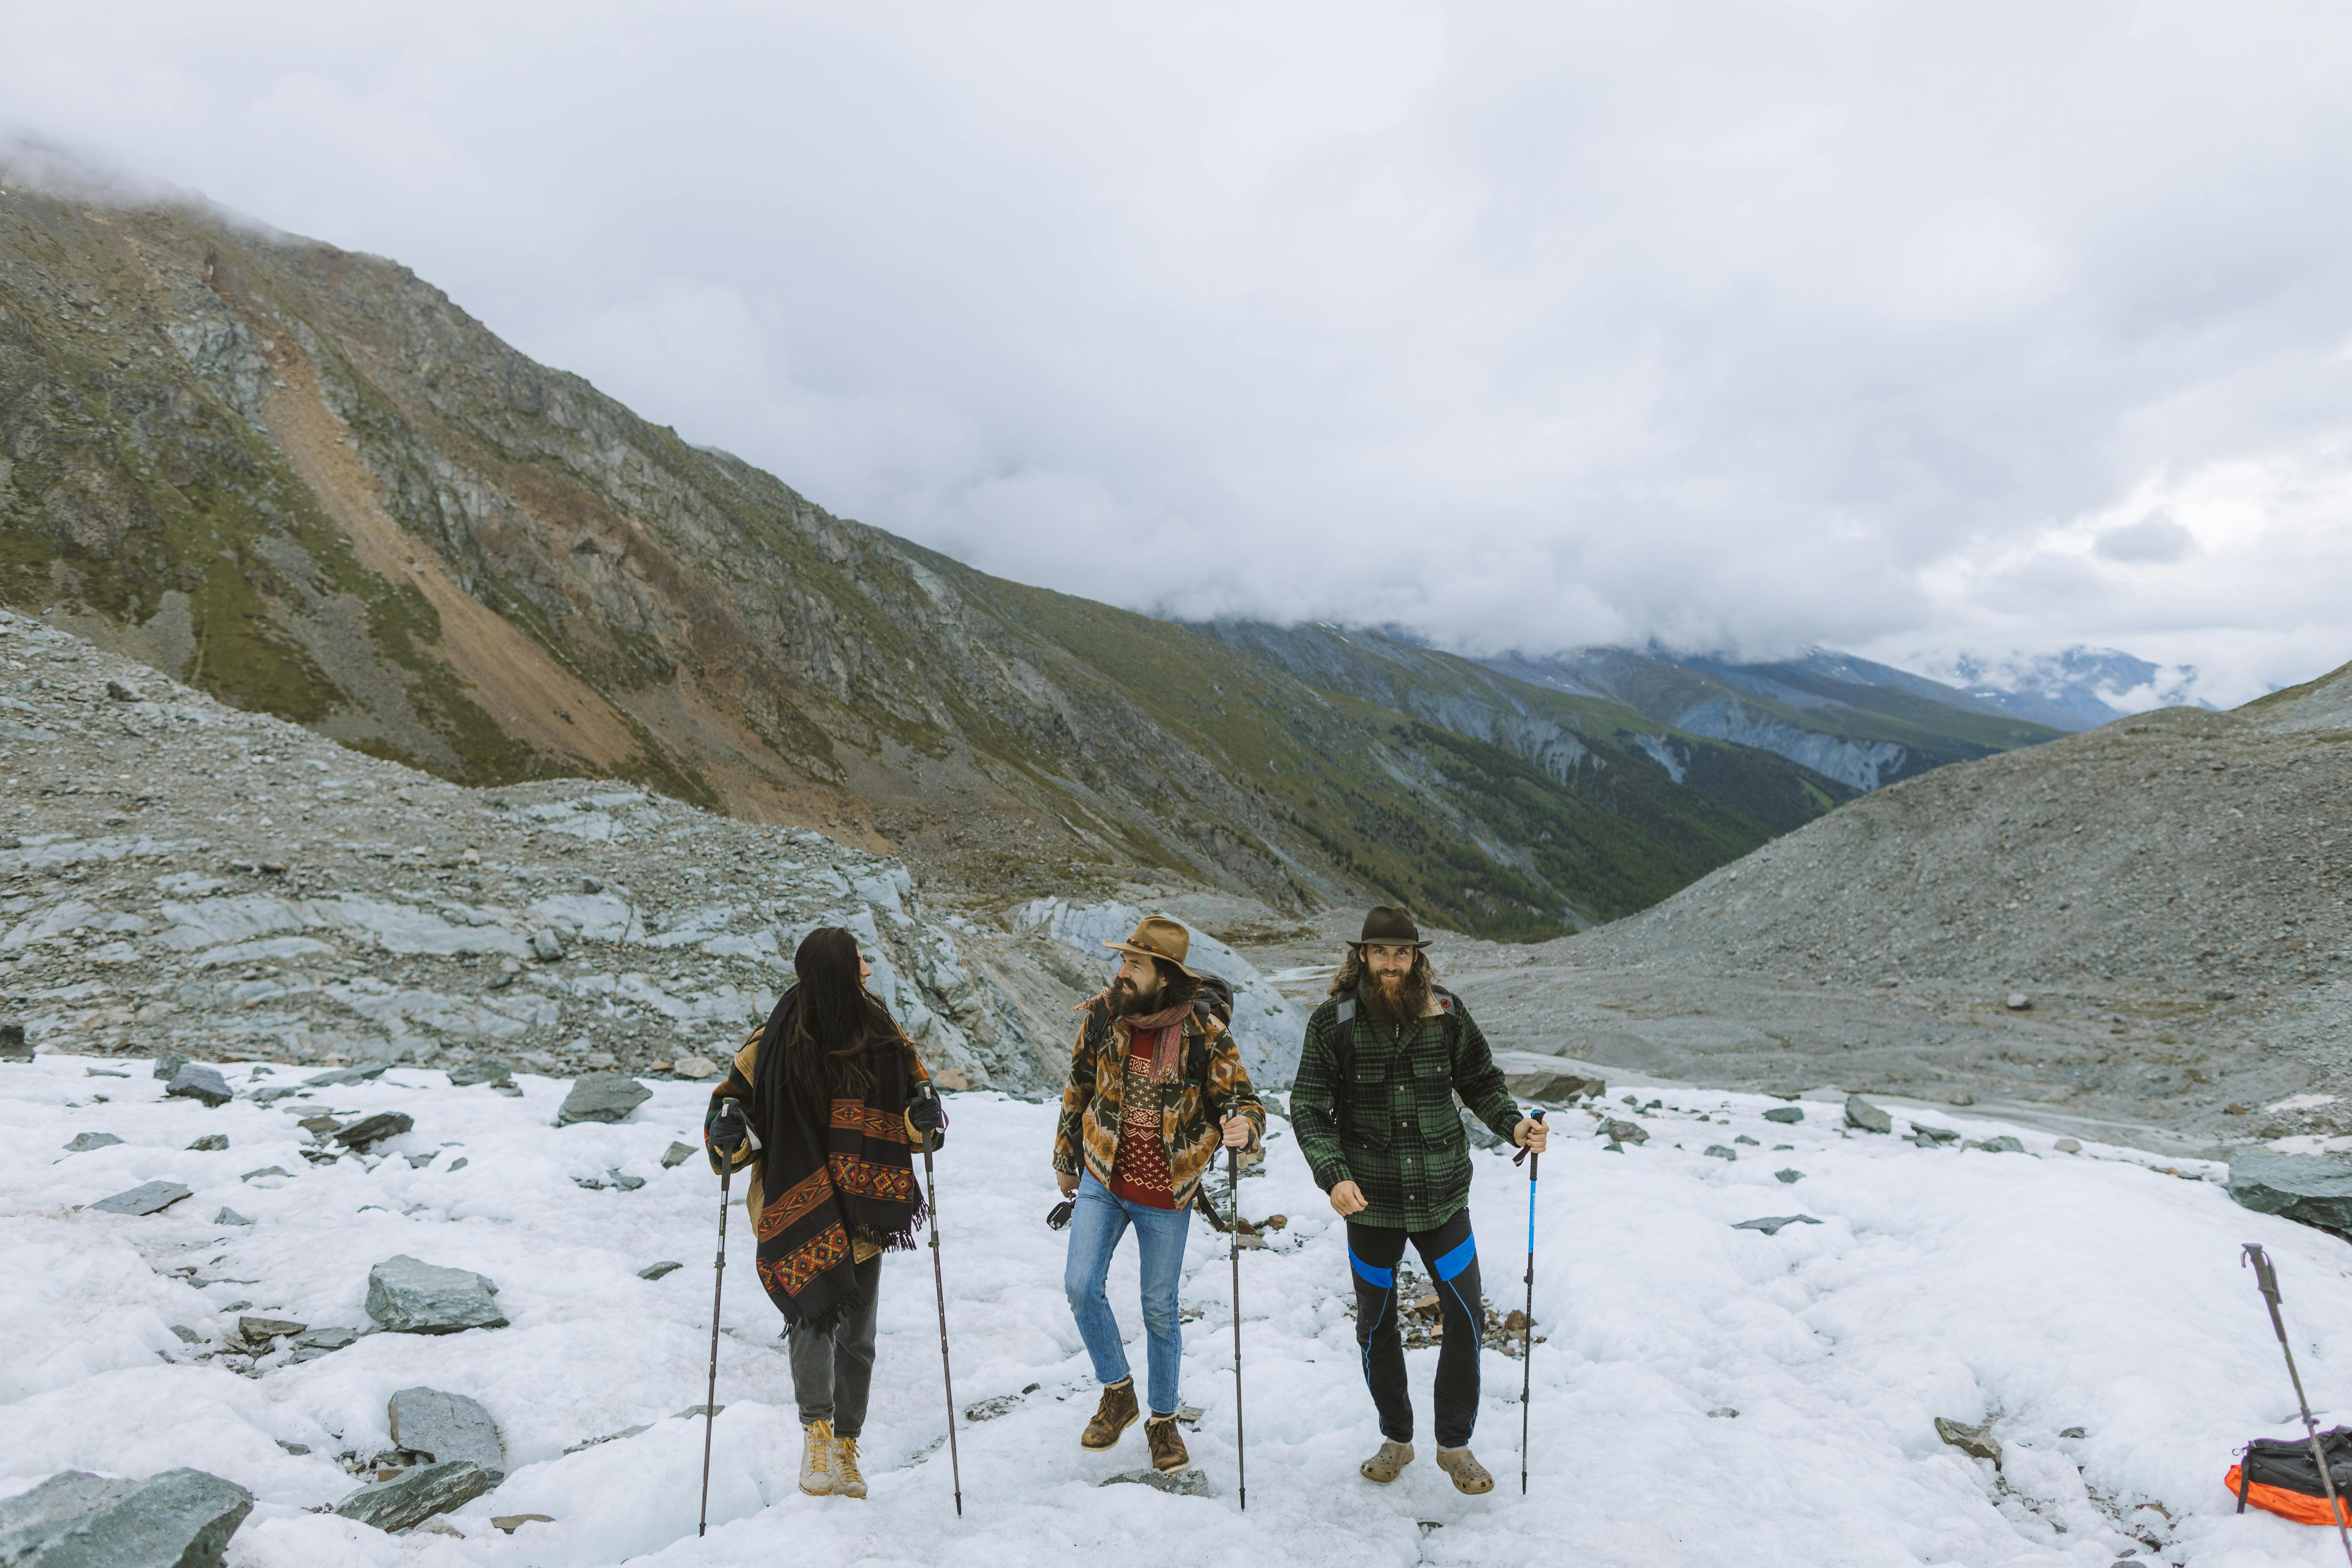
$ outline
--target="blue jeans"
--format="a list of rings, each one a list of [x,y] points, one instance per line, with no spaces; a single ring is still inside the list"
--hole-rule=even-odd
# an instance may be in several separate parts
[[[1177,1409],[1181,1352],[1178,1289],[1191,1218],[1190,1208],[1165,1210],[1129,1202],[1115,1195],[1090,1173],[1084,1173],[1075,1195],[1064,1281],[1071,1309],[1100,1383],[1113,1384],[1131,1375],[1118,1322],[1107,1298],[1106,1280],[1116,1245],[1131,1224],[1137,1234],[1139,1253],[1141,1305],[1148,1342],[1149,1409],[1153,1415],[1172,1415]]]

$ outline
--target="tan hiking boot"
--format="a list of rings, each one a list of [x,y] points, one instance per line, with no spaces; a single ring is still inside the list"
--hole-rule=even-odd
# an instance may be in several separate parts
[[[832,1446],[833,1469],[833,1494],[863,1500],[866,1495],[866,1485],[857,1466],[857,1439],[835,1436]]]
[[[1476,1459],[1468,1446],[1454,1448],[1440,1447],[1436,1449],[1436,1463],[1452,1479],[1458,1491],[1470,1495],[1480,1495],[1493,1490],[1494,1479]]]
[[[1081,1439],[1082,1447],[1091,1450],[1106,1450],[1115,1446],[1126,1428],[1136,1421],[1139,1413],[1132,1377],[1120,1383],[1103,1388],[1098,1409],[1087,1426]]]
[[[1152,1465],[1159,1471],[1171,1471],[1186,1468],[1190,1462],[1188,1450],[1177,1428],[1176,1416],[1171,1415],[1164,1416],[1154,1415],[1145,1422],[1145,1431]]]
[[[1384,1439],[1378,1453],[1360,1465],[1360,1471],[1367,1479],[1381,1484],[1391,1482],[1416,1456],[1412,1445]]]
[[[803,1493],[813,1496],[826,1496],[834,1492],[833,1451],[835,1443],[830,1422],[820,1420],[804,1426],[804,1449],[798,1487]]]

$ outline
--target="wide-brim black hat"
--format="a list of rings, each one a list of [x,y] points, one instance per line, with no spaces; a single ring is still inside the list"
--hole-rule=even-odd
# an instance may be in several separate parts
[[[1353,945],[1360,946],[1371,944],[1409,946],[1417,949],[1424,949],[1430,944],[1420,937],[1415,922],[1408,912],[1402,908],[1383,905],[1373,907],[1365,917],[1360,936]]]

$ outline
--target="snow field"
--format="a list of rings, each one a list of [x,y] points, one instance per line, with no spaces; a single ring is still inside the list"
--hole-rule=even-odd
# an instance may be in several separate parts
[[[2277,1349],[2237,1244],[2258,1239],[2278,1258],[2298,1356],[2324,1424],[2352,1417],[2352,1258],[2329,1237],[2233,1206],[2217,1184],[2163,1174],[2145,1154],[2095,1146],[2067,1157],[2031,1129],[1953,1121],[1970,1138],[2014,1132],[2033,1155],[1937,1149],[1840,1130],[1838,1107],[1807,1102],[1801,1125],[1765,1123],[1763,1098],[1668,1089],[1646,1145],[1610,1154],[1570,1111],[1541,1168],[1530,1496],[1517,1495],[1520,1363],[1487,1351],[1477,1451],[1499,1481],[1489,1498],[1460,1498],[1434,1468],[1427,1386],[1437,1352],[1412,1352],[1420,1459],[1391,1488],[1365,1484],[1353,1468],[1379,1442],[1354,1344],[1343,1234],[1277,1118],[1265,1176],[1244,1182],[1244,1213],[1291,1216],[1272,1247],[1242,1255],[1250,1509],[1234,1498],[1231,1273],[1221,1238],[1196,1224],[1186,1267],[1184,1398],[1206,1412],[1186,1441],[1216,1492],[1205,1500],[1093,1481],[1145,1462],[1139,1429],[1107,1457],[1076,1447],[1096,1391],[1061,1288],[1065,1235],[1046,1229],[1053,1107],[966,1093],[937,1166],[958,1407],[1011,1397],[1004,1415],[959,1426],[965,1516],[952,1511],[929,1254],[887,1260],[864,1501],[802,1498],[791,1383],[740,1203],[731,1215],[709,1538],[693,1537],[704,1424],[673,1415],[703,1400],[718,1186],[701,1159],[661,1169],[670,1141],[696,1142],[704,1090],[666,1081],[626,1124],[552,1127],[564,1082],[519,1076],[520,1099],[415,1068],[267,1106],[165,1100],[144,1062],[50,1056],[0,1072],[0,1496],[68,1467],[135,1476],[188,1464],[236,1479],[260,1499],[228,1554],[235,1566],[659,1564],[1187,1563],[1241,1556],[1296,1564],[2110,1564],[2121,1552],[2210,1568],[2332,1562],[2335,1536],[2233,1508],[2219,1479],[2241,1442],[2299,1430]],[[474,1396],[500,1425],[513,1474],[441,1535],[391,1536],[310,1510],[360,1484],[333,1457],[387,1449],[386,1399],[418,1383]],[[241,1311],[360,1328],[368,1267],[397,1253],[489,1275],[511,1326],[443,1337],[379,1334],[299,1366],[278,1351],[247,1377],[214,1352]],[[1519,1304],[1527,1222],[1525,1173],[1483,1154],[1473,1205],[1486,1295],[1499,1311]],[[402,1110],[417,1126],[366,1157],[310,1166],[299,1116]],[[74,1209],[152,1178],[184,1182],[195,1195],[144,1219]],[[2003,1470],[1939,1443],[1935,1416],[1994,1421]],[[1132,1247],[1123,1247],[1110,1288],[1142,1372]],[[239,1089],[300,1081],[237,1064],[223,1069]],[[1802,1213],[1822,1220],[1763,1236],[1734,1222]],[[125,1140],[79,1155],[61,1147],[83,1131]],[[490,1515],[551,1514],[507,1537]],[[1736,1164],[1698,1152],[1746,1133]],[[660,1259],[686,1266],[655,1283],[635,1271]],[[185,1151],[217,1131],[229,1151]],[[225,1205],[255,1224],[211,1224]]]

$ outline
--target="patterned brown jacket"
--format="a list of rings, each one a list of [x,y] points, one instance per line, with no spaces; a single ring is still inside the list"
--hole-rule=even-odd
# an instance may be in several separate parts
[[[1160,1137],[1167,1159],[1175,1207],[1188,1205],[1221,1146],[1220,1117],[1236,1110],[1249,1120],[1252,1130],[1245,1155],[1262,1146],[1265,1113],[1227,1030],[1213,1017],[1196,1009],[1185,1021],[1178,1084],[1162,1107]],[[1080,1023],[1058,1121],[1052,1165],[1058,1173],[1076,1174],[1082,1166],[1106,1186],[1109,1185],[1121,1131],[1121,1098],[1131,1029],[1128,1019],[1113,1017],[1107,992],[1079,1007]]]

